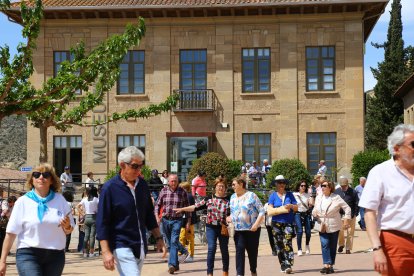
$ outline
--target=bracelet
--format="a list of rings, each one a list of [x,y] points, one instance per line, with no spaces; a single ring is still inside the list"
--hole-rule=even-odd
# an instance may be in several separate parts
[[[377,251],[383,248],[382,247],[380,244],[379,246],[372,248],[373,251]]]
[[[156,241],[161,240],[163,240],[163,237],[161,236],[155,238]]]

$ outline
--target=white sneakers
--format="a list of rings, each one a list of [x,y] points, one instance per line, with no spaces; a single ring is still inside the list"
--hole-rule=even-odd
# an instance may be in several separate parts
[[[184,262],[187,263],[191,263],[195,260],[194,259],[190,254],[185,260]]]
[[[306,245],[306,249],[305,253],[306,255],[310,255],[310,249],[309,245]],[[302,256],[305,254],[301,251],[303,250],[298,250],[297,255],[298,256]]]

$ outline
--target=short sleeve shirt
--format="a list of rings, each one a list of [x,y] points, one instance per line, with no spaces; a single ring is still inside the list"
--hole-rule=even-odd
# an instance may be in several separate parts
[[[414,182],[408,179],[395,164],[395,160],[391,159],[374,167],[369,173],[366,184],[359,203],[360,207],[373,210],[378,211],[377,218],[377,223],[380,230],[398,230],[410,234],[414,234]]]
[[[291,192],[287,192],[284,197],[283,202],[276,192],[274,192],[270,197],[268,201],[268,203],[273,205],[274,208],[282,206],[289,204],[295,204],[296,206],[297,202],[296,200]],[[291,212],[283,214],[273,216],[272,221],[282,223],[293,223],[294,219],[294,215],[293,211],[289,211]]]

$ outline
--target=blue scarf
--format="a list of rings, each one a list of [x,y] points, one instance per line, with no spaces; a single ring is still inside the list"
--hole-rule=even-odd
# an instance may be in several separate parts
[[[42,198],[37,195],[34,190],[34,187],[31,191],[26,193],[25,195],[37,203],[38,203],[38,217],[41,223],[42,223],[43,218],[45,213],[48,209],[46,203],[50,201],[54,198],[55,194],[55,192],[51,190],[46,198]]]

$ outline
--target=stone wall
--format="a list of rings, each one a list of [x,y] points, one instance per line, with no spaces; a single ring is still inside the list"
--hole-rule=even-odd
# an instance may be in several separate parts
[[[1,121],[0,134],[0,167],[3,167],[16,169],[26,163],[27,153],[26,154],[27,146],[27,121],[25,117],[19,116],[11,116],[6,118]]]

